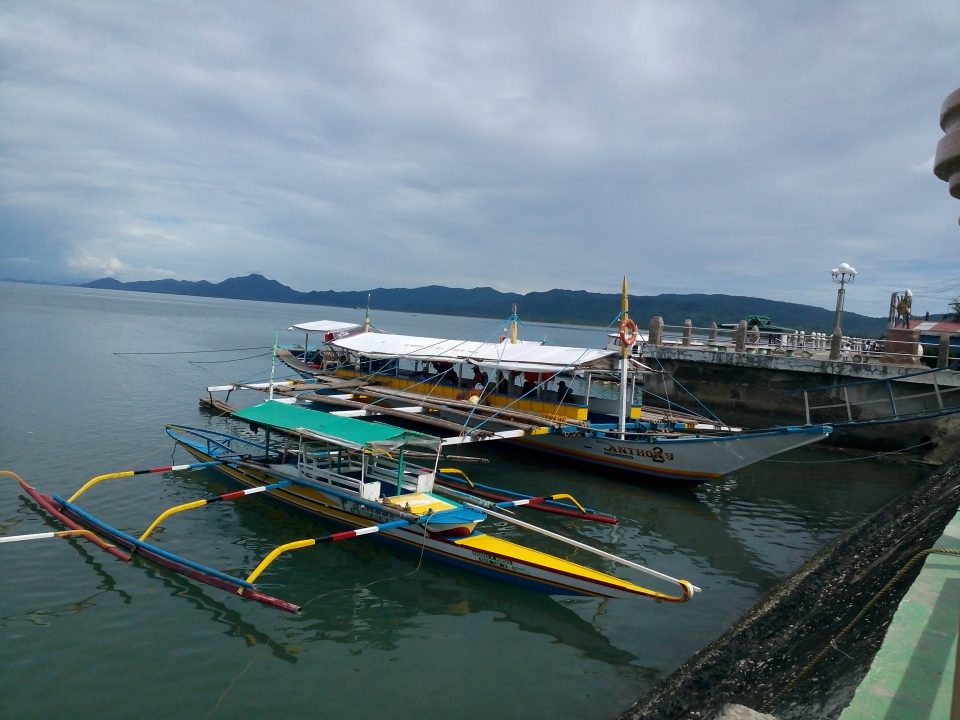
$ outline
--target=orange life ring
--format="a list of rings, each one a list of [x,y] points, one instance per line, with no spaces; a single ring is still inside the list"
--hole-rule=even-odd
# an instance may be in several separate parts
[[[638,335],[638,325],[631,319],[626,319],[621,322],[619,330],[619,336],[624,346],[631,346],[637,341]]]

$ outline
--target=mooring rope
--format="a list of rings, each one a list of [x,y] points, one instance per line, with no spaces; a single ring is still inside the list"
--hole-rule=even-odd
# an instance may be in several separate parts
[[[203,350],[181,351],[133,352],[114,352],[113,355],[167,355],[188,354],[207,353],[244,351],[253,350],[272,350],[272,346],[257,346],[255,347],[236,348],[224,349],[211,349]]]
[[[899,450],[879,452],[874,454],[841,459],[827,460],[801,461],[778,460],[770,459],[762,461],[768,463],[791,464],[805,465],[814,464],[834,464],[839,463],[854,462],[873,459],[890,455],[895,455],[933,444],[933,440],[928,440],[912,446],[905,447]]]
[[[794,675],[779,691],[766,701],[762,707],[766,711],[771,711],[779,701],[793,690],[797,684],[833,650],[847,655],[835,644],[841,639],[856,625],[861,621],[866,614],[891,588],[898,583],[917,561],[932,554],[938,554],[960,556],[960,549],[938,548],[932,548],[919,552],[907,561],[901,568],[866,604],[850,622],[825,645],[821,649],[807,665]]]
[[[234,362],[258,358],[272,355],[269,351],[268,353],[263,353],[252,356],[215,361],[192,361],[194,360],[187,361],[191,364],[210,364]]]

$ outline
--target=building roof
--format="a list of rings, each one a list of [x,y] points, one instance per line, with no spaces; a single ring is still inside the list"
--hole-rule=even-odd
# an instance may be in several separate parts
[[[917,318],[912,318],[910,322],[909,328],[914,329],[926,334],[960,334],[960,321],[954,320],[925,320]]]

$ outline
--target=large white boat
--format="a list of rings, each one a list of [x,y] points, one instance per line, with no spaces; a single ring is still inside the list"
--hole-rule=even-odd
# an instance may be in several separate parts
[[[832,431],[828,425],[791,425],[748,431],[678,409],[643,406],[643,376],[653,371],[630,354],[639,334],[627,313],[625,285],[618,346],[605,349],[546,345],[518,340],[515,320],[508,335],[495,343],[372,332],[367,324],[329,338],[324,361],[308,366],[289,352],[280,355],[286,363],[309,379],[324,379],[330,384],[301,397],[355,414],[415,417],[416,421],[457,432],[445,441],[450,444],[500,439],[545,453],[643,479],[693,485],[708,482],[769,457],[825,438]]]

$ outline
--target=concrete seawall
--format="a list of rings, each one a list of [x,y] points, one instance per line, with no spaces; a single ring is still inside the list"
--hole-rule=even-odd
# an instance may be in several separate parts
[[[922,482],[831,543],[797,573],[750,610],[742,620],[621,715],[621,720],[672,720],[716,717],[726,705],[734,703],[784,719],[835,716],[848,704],[866,674],[901,599],[921,571],[922,563],[910,561],[936,543],[960,506],[960,452]]]
[[[651,375],[646,381],[644,402],[658,404],[653,396],[665,397],[696,410],[691,395],[728,423],[751,427],[792,424],[811,422],[838,423],[830,444],[880,451],[911,450],[927,461],[938,465],[960,445],[960,413],[935,415],[946,410],[960,411],[960,372],[947,370],[921,375],[922,366],[836,361],[823,357],[712,350],[678,345],[643,346],[643,362],[666,373]],[[919,414],[921,418],[907,422],[866,424],[868,420],[889,419],[893,414],[905,418]],[[851,418],[864,424],[844,427],[840,423]],[[806,395],[811,411],[806,410],[804,390],[822,388]]]

